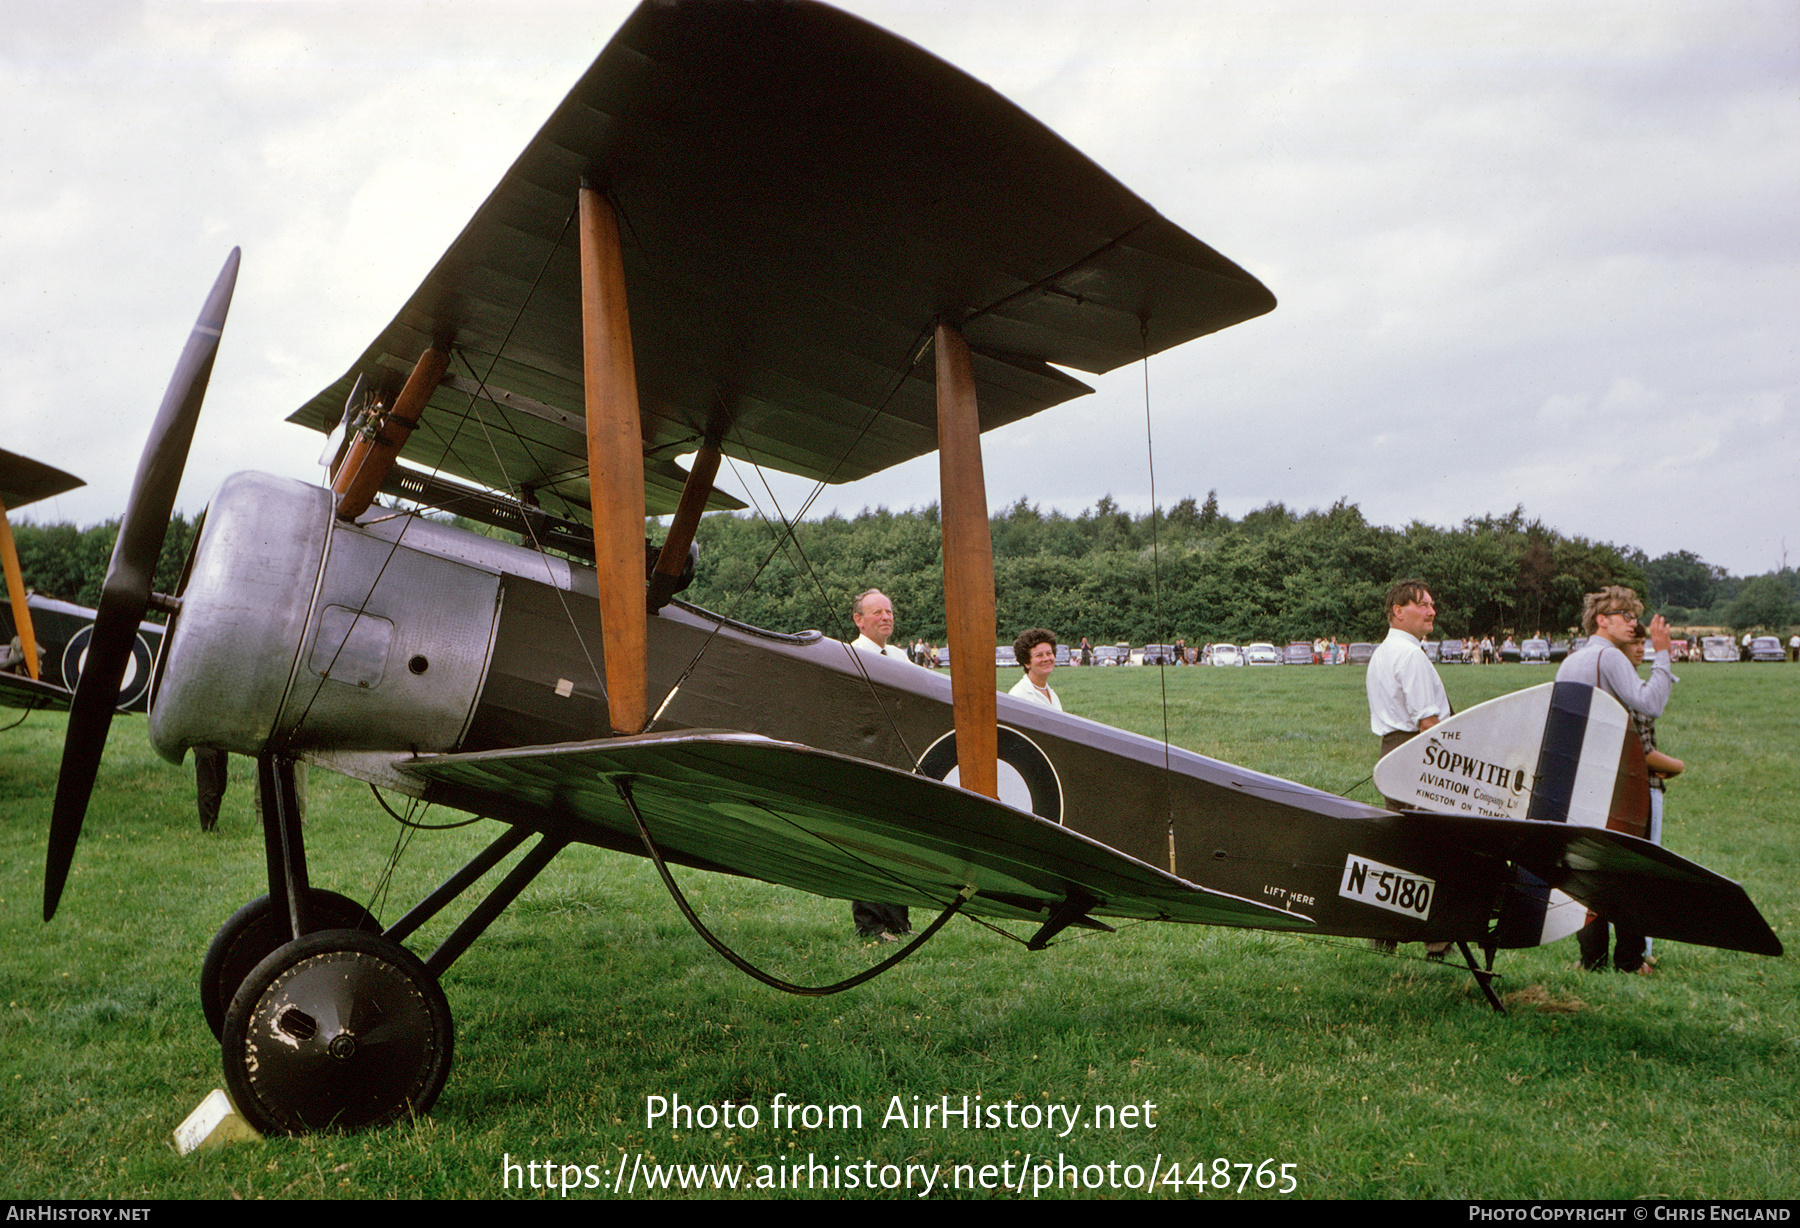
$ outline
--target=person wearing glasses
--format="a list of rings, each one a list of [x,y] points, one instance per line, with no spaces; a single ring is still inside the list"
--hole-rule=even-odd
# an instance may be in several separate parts
[[[1634,716],[1653,721],[1662,714],[1676,680],[1670,669],[1670,637],[1666,621],[1658,614],[1647,626],[1651,652],[1651,676],[1647,679],[1640,678],[1625,650],[1639,637],[1643,603],[1633,589],[1614,585],[1585,595],[1581,629],[1589,638],[1587,644],[1564,660],[1556,673],[1556,681],[1583,683],[1607,692]],[[1611,925],[1604,917],[1594,916],[1578,935],[1583,970],[1602,971],[1607,961]],[[1622,973],[1649,974],[1653,966],[1645,961],[1645,937],[1621,931],[1612,945],[1612,966]]]

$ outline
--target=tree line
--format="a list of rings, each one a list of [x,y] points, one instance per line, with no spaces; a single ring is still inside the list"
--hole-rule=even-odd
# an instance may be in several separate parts
[[[1023,498],[992,517],[998,628],[1003,642],[1025,626],[1048,625],[1066,640],[1152,642],[1285,641],[1335,635],[1342,641],[1375,640],[1386,632],[1381,598],[1394,579],[1417,575],[1431,586],[1438,608],[1437,630],[1447,636],[1563,634],[1578,624],[1583,595],[1609,583],[1630,586],[1679,624],[1778,629],[1800,621],[1800,576],[1791,569],[1743,581],[1685,551],[1651,560],[1640,550],[1561,534],[1516,507],[1508,514],[1471,517],[1453,529],[1416,522],[1400,529],[1370,524],[1348,500],[1300,514],[1277,501],[1234,520],[1220,510],[1215,492],[1155,514],[1131,515],[1106,496],[1077,516],[1042,510]],[[868,587],[880,587],[896,604],[900,637],[943,641],[944,627],[938,511],[935,505],[896,513],[884,508],[803,523],[791,538],[750,514],[708,516],[702,523],[700,563],[689,599],[758,625],[846,632],[849,596]]]
[[[89,607],[97,606],[121,521],[116,518],[82,529],[66,522],[39,525],[28,520],[12,525],[24,586],[40,595]],[[173,593],[201,520],[178,512],[172,517],[153,578],[154,591]],[[165,619],[153,611],[145,616],[156,623]]]
[[[1220,511],[1214,492],[1153,514],[1126,513],[1109,496],[1075,516],[1040,509],[1023,498],[992,517],[998,628],[1003,642],[1027,626],[1049,626],[1068,642],[1087,636],[1096,643],[1285,641],[1335,635],[1341,641],[1376,640],[1385,632],[1381,597],[1394,579],[1416,575],[1430,584],[1438,606],[1437,630],[1444,636],[1561,635],[1578,623],[1582,595],[1606,584],[1627,584],[1678,625],[1783,631],[1800,620],[1800,576],[1791,567],[1744,580],[1686,550],[1650,559],[1641,550],[1559,533],[1517,508],[1504,515],[1473,516],[1452,529],[1415,522],[1401,529],[1372,524],[1347,500],[1301,514],[1276,501],[1236,520]],[[945,637],[938,508],[897,511],[881,508],[805,522],[791,535],[748,513],[710,515],[701,522],[697,576],[684,598],[750,623],[779,630],[815,628],[847,638],[850,597],[866,588],[881,588],[897,606],[899,637],[941,643]],[[45,595],[95,606],[118,527],[117,520],[85,528],[20,522],[14,529],[27,586]],[[173,591],[198,522],[175,516],[154,579],[159,591]]]

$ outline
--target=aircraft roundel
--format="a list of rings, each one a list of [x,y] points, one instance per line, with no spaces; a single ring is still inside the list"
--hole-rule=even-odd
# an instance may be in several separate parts
[[[1063,823],[1063,798],[1060,779],[1046,754],[1025,735],[1007,725],[997,727],[999,801],[1059,824]],[[920,759],[917,770],[922,774],[952,784],[959,784],[955,735],[952,730],[932,744]]]
[[[142,633],[134,633],[130,658],[127,663],[115,705],[122,710],[130,708],[141,700],[150,682],[154,656]],[[88,646],[94,631],[91,621],[79,629],[69,640],[63,651],[61,668],[64,684],[72,691],[76,688],[85,665]]]

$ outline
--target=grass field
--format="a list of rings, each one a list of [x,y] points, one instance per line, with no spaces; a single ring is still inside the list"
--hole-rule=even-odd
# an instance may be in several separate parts
[[[445,978],[458,1029],[455,1068],[435,1111],[416,1122],[355,1136],[324,1135],[177,1157],[170,1131],[220,1078],[218,1053],[196,1005],[198,959],[219,922],[265,886],[248,782],[235,781],[220,833],[197,831],[190,773],[153,757],[140,718],[119,720],[62,911],[49,926],[39,920],[44,840],[62,718],[40,714],[0,738],[0,1122],[10,1158],[0,1189],[9,1197],[496,1197],[543,1180],[542,1162],[575,1166],[571,1196],[605,1196],[621,1165],[740,1165],[745,1186],[815,1160],[813,1197],[865,1197],[862,1182],[937,1176],[932,1196],[1021,1196],[988,1186],[1049,1164],[1065,1184],[1042,1195],[1138,1197],[1154,1168],[1159,1196],[1279,1196],[1281,1164],[1292,1165],[1293,1197],[1794,1197],[1800,1189],[1800,978],[1794,957],[1772,959],[1658,942],[1655,978],[1572,972],[1573,942],[1500,957],[1512,1013],[1496,1017],[1454,969],[1374,954],[1353,942],[1149,924],[1068,940],[1035,955],[975,924],[956,921],[910,962],[870,985],[826,1000],[783,997],[728,968],[687,929],[645,861],[581,848],[568,851]],[[1659,734],[1690,771],[1669,793],[1667,844],[1743,884],[1787,942],[1800,932],[1800,668],[1688,665]],[[1057,671],[1068,710],[1161,737],[1166,686],[1169,735],[1177,744],[1366,799],[1372,750],[1359,668]],[[397,831],[361,786],[315,771],[307,830],[314,883],[368,900],[391,868],[388,921],[490,838],[494,824],[416,837],[393,863]],[[688,872],[679,876],[713,928],[756,962],[801,983],[833,981],[883,954],[851,939],[847,904]],[[885,1123],[889,1107],[964,1102],[1014,1107],[994,1130]],[[1511,665],[1442,669],[1458,708],[1551,676]],[[755,1126],[647,1121],[652,1096],[758,1107]],[[771,1105],[860,1106],[863,1124],[777,1125]],[[1082,1106],[1075,1130],[1026,1125],[1025,1107]],[[1095,1122],[1095,1106],[1145,1106],[1152,1125],[1124,1114]],[[444,924],[412,943],[428,951]]]

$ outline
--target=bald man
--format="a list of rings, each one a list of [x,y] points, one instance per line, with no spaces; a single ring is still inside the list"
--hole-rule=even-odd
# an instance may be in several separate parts
[[[879,589],[869,589],[857,595],[852,602],[852,619],[860,634],[851,646],[859,650],[900,660],[911,660],[902,648],[889,645],[896,624],[892,602]],[[853,902],[853,921],[859,937],[897,942],[899,936],[912,932],[908,907],[896,904]]]

